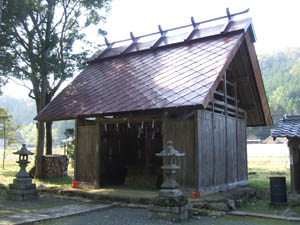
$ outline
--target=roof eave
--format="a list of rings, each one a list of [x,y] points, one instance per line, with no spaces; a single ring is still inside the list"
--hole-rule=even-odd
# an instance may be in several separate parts
[[[265,122],[264,126],[265,125],[269,126],[273,125],[273,122],[268,102],[264,85],[260,68],[259,64],[254,45],[252,42],[251,37],[251,30],[248,29],[245,36],[246,44],[253,70],[255,79],[259,94],[261,107],[262,108]]]

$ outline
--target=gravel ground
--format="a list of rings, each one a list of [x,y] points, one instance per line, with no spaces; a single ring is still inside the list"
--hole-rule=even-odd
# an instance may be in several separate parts
[[[170,225],[229,225],[270,225],[295,225],[298,223],[289,222],[287,221],[259,219],[255,218],[243,217],[227,216],[219,218],[202,217],[197,219],[198,218],[193,218],[186,222],[180,223],[174,223],[163,221],[156,221],[148,219],[148,212],[146,209],[124,208],[117,207],[97,212],[89,213],[84,215],[78,216],[68,217],[56,220],[51,221],[47,221],[38,223],[38,224],[49,225]]]
[[[30,212],[34,212],[38,210],[50,208],[67,205],[70,204],[75,204],[79,202],[77,201],[69,200],[65,199],[61,199],[49,197],[40,197],[39,199],[27,201],[13,201],[0,199],[0,217],[8,216],[8,215],[12,214]]]

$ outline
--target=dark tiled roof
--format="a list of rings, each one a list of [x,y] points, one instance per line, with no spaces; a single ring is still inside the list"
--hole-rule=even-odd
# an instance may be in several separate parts
[[[276,126],[272,133],[272,137],[300,137],[300,115],[284,115],[284,117],[280,119],[280,121]]]
[[[152,110],[175,109],[179,107],[189,107],[206,108],[212,97],[215,90],[226,71],[230,74],[233,80],[237,80],[238,96],[247,109],[247,126],[272,124],[260,71],[254,47],[255,35],[250,18],[239,20],[226,20],[225,24],[209,26],[202,24],[189,31],[185,30],[180,34],[173,34],[171,30],[154,40],[144,43],[139,39],[133,39],[129,45],[118,48],[117,44],[112,46],[108,43],[106,50],[98,51],[89,61],[89,66],[70,84],[41,111],[35,119],[45,121],[72,119],[79,117],[86,117]]]
[[[242,33],[212,38],[195,42],[183,43],[180,45],[162,48],[106,59],[92,63],[68,86],[50,103],[41,112],[36,119],[41,120],[52,120],[76,118],[78,116],[87,116],[112,113],[178,107],[200,105],[204,104],[205,100],[209,95],[210,90],[219,77],[222,70],[232,52],[238,44],[242,36]]]

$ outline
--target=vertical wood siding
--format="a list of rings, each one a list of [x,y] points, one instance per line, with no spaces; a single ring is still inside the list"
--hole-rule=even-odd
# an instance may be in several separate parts
[[[248,168],[247,153],[246,134],[246,124],[245,120],[240,120],[239,118],[237,125],[238,141],[237,141],[238,163],[237,175],[238,181],[248,180]]]
[[[96,175],[95,170],[96,156],[95,158],[96,142],[96,125],[93,125],[89,126],[78,126],[77,129],[77,135],[76,158],[76,168],[75,166],[76,173],[76,177],[77,181],[81,182],[85,182],[93,184],[95,175]]]
[[[163,120],[163,144],[165,150],[167,141],[172,140],[174,144],[175,149],[182,153],[185,153],[185,156],[180,159],[180,164],[181,168],[179,172],[178,178],[178,182],[182,185],[186,187],[194,187],[195,185],[195,139],[194,120],[192,119],[182,120],[168,119]]]
[[[224,115],[216,114],[203,110],[199,110],[196,115],[197,115],[198,142],[198,160],[198,183],[197,188],[200,190],[210,190],[223,189],[229,186],[238,184],[240,182],[247,182],[247,162],[245,120],[237,119],[229,117],[226,119]]]

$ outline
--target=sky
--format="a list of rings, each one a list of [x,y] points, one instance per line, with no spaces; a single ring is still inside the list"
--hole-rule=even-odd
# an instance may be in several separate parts
[[[135,36],[151,33],[158,31],[158,25],[161,25],[163,29],[167,29],[189,24],[191,23],[191,16],[193,16],[196,22],[226,15],[226,8],[229,8],[231,13],[243,11],[249,8],[250,12],[247,14],[252,18],[253,24],[257,39],[255,47],[258,54],[270,53],[274,51],[282,50],[288,47],[300,47],[300,0],[208,0],[125,0],[113,0],[104,29],[108,32],[107,36],[110,42],[130,38],[129,33],[133,32]],[[28,93],[27,89],[19,87],[10,82],[3,90],[6,95],[20,98],[24,98]],[[89,40],[100,44],[104,44],[104,37],[96,37],[97,29],[92,28],[88,32],[88,36]]]

